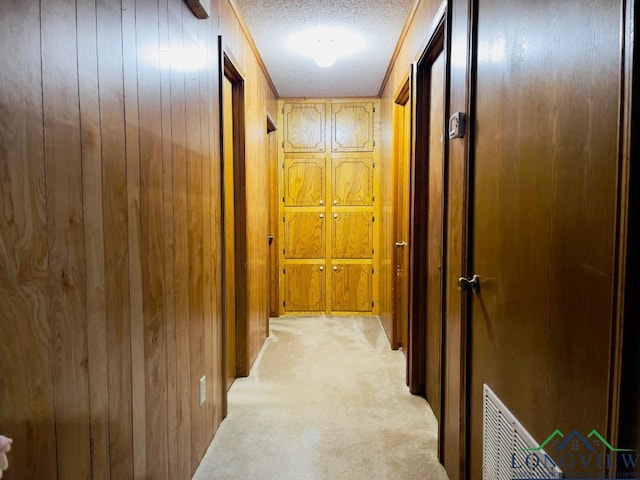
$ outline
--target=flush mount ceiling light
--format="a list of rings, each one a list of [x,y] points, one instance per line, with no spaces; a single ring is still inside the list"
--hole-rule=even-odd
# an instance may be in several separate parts
[[[310,57],[321,67],[329,67],[333,65],[338,58],[354,54],[363,49],[364,45],[364,41],[360,35],[347,29],[334,27],[315,27],[292,33],[288,39],[289,48],[298,55]]]

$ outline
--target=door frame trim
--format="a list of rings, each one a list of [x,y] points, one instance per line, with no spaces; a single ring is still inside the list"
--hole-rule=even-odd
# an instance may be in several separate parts
[[[233,110],[234,150],[234,190],[235,246],[236,330],[236,377],[248,376],[249,366],[247,330],[248,312],[248,300],[246,264],[247,256],[246,227],[245,143],[245,98],[244,87],[245,77],[238,63],[225,43],[222,36],[218,36],[219,58],[219,88],[220,139],[224,138],[223,100],[223,90],[222,86],[224,77],[231,81],[233,88],[232,106]],[[225,207],[224,194],[224,142],[220,141],[221,193],[221,204],[223,212]],[[223,341],[222,363],[223,375],[225,379],[227,366],[226,321],[223,321],[222,337]],[[226,251],[224,228],[224,222],[222,222],[222,250]],[[223,318],[226,318],[226,300],[223,292]],[[224,292],[226,288],[225,274],[223,265],[222,283]],[[225,394],[224,407],[224,415],[227,415],[227,402]],[[227,391],[229,386],[225,385]]]
[[[640,312],[640,297],[632,293],[638,289],[639,280],[632,274],[640,268],[640,251],[629,247],[640,243],[640,223],[638,219],[640,196],[640,169],[638,165],[640,158],[640,140],[632,134],[640,128],[640,78],[635,74],[640,64],[640,50],[634,45],[634,34],[640,24],[640,12],[636,9],[635,0],[627,0],[624,4],[623,18],[624,24],[622,80],[620,94],[620,122],[619,143],[620,157],[618,181],[618,214],[617,225],[618,241],[616,253],[617,269],[616,275],[617,293],[614,304],[614,322],[612,336],[611,364],[609,401],[608,438],[616,438],[619,445],[637,449],[640,445],[640,435],[636,433],[640,425],[640,414],[634,412],[640,399],[640,388],[637,383],[637,374],[640,361],[637,345],[640,338],[640,327],[635,320]]]
[[[430,27],[426,42],[417,61],[412,64],[411,106],[412,110],[410,178],[409,291],[409,343],[407,355],[409,388],[412,394],[424,395],[426,387],[426,319],[427,310],[426,297],[420,290],[427,285],[427,276],[426,249],[419,247],[426,245],[427,231],[426,222],[416,220],[426,218],[428,211],[428,162],[421,161],[428,155],[428,146],[422,144],[429,130],[428,118],[424,121],[420,118],[421,104],[427,98],[422,90],[429,86],[419,75],[420,68],[433,62],[442,52],[445,56],[445,65],[448,65],[448,52],[446,38],[446,4],[443,4]],[[445,69],[445,117],[448,110],[448,69]],[[443,143],[443,163],[448,154],[447,142]],[[444,172],[444,203],[446,206],[446,168]],[[443,226],[443,234],[446,227],[446,217]]]

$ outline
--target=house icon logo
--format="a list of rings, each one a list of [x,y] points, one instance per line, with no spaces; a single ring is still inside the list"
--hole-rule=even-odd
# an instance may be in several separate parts
[[[539,470],[546,470],[550,472],[558,469],[562,471],[563,478],[584,479],[595,479],[614,478],[634,480],[640,480],[640,452],[630,449],[614,447],[604,436],[594,429],[586,435],[576,429],[566,434],[559,429],[555,429],[537,448],[520,448],[512,458],[513,478],[525,480],[531,478],[539,478]],[[524,460],[521,459],[524,452]]]

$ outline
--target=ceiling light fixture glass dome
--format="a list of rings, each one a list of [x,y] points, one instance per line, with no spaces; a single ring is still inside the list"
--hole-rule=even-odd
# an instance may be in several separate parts
[[[318,40],[317,49],[313,55],[316,62],[320,67],[326,68],[331,66],[335,64],[338,55],[336,51],[335,40]]]

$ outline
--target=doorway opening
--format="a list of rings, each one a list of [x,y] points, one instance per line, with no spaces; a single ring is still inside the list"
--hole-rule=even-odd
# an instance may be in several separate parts
[[[409,268],[408,244],[409,238],[410,192],[410,166],[412,146],[412,111],[410,98],[411,94],[411,80],[410,75],[395,97],[393,112],[394,146],[394,191],[393,196],[395,200],[394,213],[394,225],[393,229],[395,237],[394,261],[395,271],[393,286],[393,325],[391,343],[393,348],[401,348],[406,357],[408,348],[408,328],[409,290],[408,272]]]
[[[423,53],[412,69],[411,99],[413,115],[412,136],[412,156],[410,162],[410,205],[409,212],[408,331],[407,378],[411,393],[424,396],[429,403],[439,424],[440,437],[439,448],[442,457],[443,392],[442,383],[444,365],[443,358],[444,319],[445,251],[447,176],[445,159],[447,154],[446,129],[448,84],[447,75],[446,9],[442,7],[432,26]]]
[[[245,163],[244,78],[239,69],[238,65],[224,47],[221,36],[219,38],[220,57],[222,64],[220,69],[221,75],[221,148],[222,170],[223,238],[224,266],[223,271],[224,341],[224,354],[223,361],[227,391],[236,377],[248,376],[247,327],[246,216]]]

